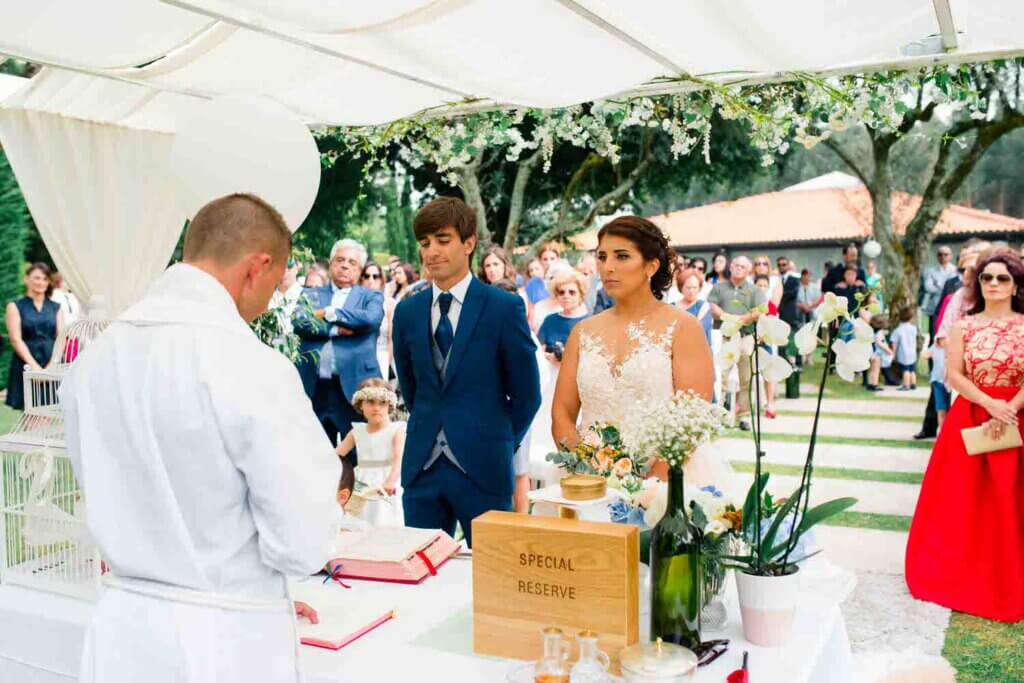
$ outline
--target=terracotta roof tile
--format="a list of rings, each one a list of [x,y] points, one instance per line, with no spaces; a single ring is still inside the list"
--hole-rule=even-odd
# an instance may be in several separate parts
[[[872,231],[872,203],[866,187],[765,193],[727,202],[721,202],[651,217],[666,233],[672,245],[689,248],[707,248],[743,244],[782,244],[794,242],[861,240],[870,236]],[[937,227],[937,234],[960,235],[1002,233],[1024,233],[1024,220],[953,204],[944,211]],[[895,191],[892,195],[892,210],[895,229],[902,234],[920,204],[922,197]],[[598,230],[591,230],[570,238],[577,248],[594,249]]]

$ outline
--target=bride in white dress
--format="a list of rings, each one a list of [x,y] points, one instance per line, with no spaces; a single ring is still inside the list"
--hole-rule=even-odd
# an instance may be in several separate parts
[[[671,280],[669,264],[674,257],[665,237],[654,224],[640,217],[622,216],[606,224],[599,233],[598,269],[605,290],[615,303],[614,307],[577,325],[569,337],[552,405],[552,432],[555,442],[575,446],[579,428],[605,422],[620,425],[626,415],[637,403],[668,400],[678,391],[691,390],[710,401],[713,389],[713,361],[702,327],[693,316],[660,301]],[[733,488],[734,472],[711,444],[694,453],[684,470],[687,484],[699,486],[714,485],[725,490]],[[665,479],[666,465],[659,461],[651,473]]]

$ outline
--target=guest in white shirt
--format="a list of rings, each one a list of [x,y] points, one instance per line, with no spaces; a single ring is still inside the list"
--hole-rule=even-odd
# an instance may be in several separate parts
[[[50,298],[59,305],[63,316],[63,322],[66,327],[76,321],[83,313],[82,305],[74,294],[67,288],[65,278],[58,272],[54,272],[51,278],[53,289]]]
[[[168,268],[139,303],[124,312],[71,368],[61,386],[68,454],[88,505],[88,526],[110,571],[85,638],[80,680],[85,683],[238,683],[299,681],[295,624],[285,578],[317,572],[333,554],[338,520],[335,496],[341,470],[334,451],[313,414],[292,364],[257,339],[247,324],[263,313],[284,272],[291,244],[291,233],[275,209],[253,195],[233,195],[210,202],[191,221],[184,245],[184,262]]]

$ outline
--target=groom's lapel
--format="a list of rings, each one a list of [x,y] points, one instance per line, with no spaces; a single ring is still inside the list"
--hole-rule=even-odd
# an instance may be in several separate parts
[[[455,375],[461,362],[482,312],[485,299],[484,293],[481,288],[486,287],[474,278],[470,282],[459,316],[455,337],[450,353],[444,377],[444,385],[447,386]]]
[[[424,294],[417,295],[412,301],[418,305],[413,312],[412,321],[413,330],[412,341],[412,349],[417,367],[430,368],[423,375],[427,376],[439,391],[440,389],[440,381],[435,366],[431,346],[431,309],[433,301],[431,288],[428,288]]]

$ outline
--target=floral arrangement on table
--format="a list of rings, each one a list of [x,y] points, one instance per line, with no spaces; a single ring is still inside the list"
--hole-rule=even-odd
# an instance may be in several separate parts
[[[705,605],[703,594],[707,592],[704,569],[712,566],[707,559],[714,557],[708,543],[721,540],[723,546],[739,520],[729,521],[736,511],[715,488],[690,493],[689,513],[685,502],[684,467],[696,449],[713,440],[725,430],[726,412],[691,391],[677,393],[667,401],[638,405],[625,420],[622,431],[622,440],[628,450],[651,463],[658,457],[668,465],[668,485],[654,483],[645,485],[651,488],[634,498],[636,507],[645,508],[645,523],[652,527],[649,537],[649,549],[651,580],[651,637],[693,648],[700,647],[700,614]]]
[[[607,480],[609,488],[623,491],[628,497],[640,492],[651,461],[643,456],[637,457],[625,448],[619,428],[609,423],[600,423],[592,425],[581,432],[574,448],[564,448],[546,456],[546,460],[553,463],[571,475],[576,474],[596,475],[603,477]]]
[[[727,558],[726,565],[736,568],[742,608],[746,592],[763,591],[779,592],[780,586],[771,587],[755,579],[794,577],[799,563],[815,553],[810,550],[807,534],[815,525],[857,504],[856,498],[838,498],[810,507],[811,486],[814,469],[814,457],[825,387],[832,369],[844,380],[852,381],[856,373],[868,370],[873,348],[873,330],[856,314],[867,295],[859,293],[852,308],[847,298],[828,293],[817,307],[814,319],[793,334],[789,325],[775,316],[763,315],[764,309],[755,310],[746,316],[723,316],[722,331],[725,340],[716,360],[726,371],[745,357],[750,357],[752,375],[749,402],[753,409],[752,432],[755,455],[753,481],[747,493],[741,515],[741,536],[746,548],[738,554]],[[767,491],[769,474],[763,471],[764,451],[762,447],[760,377],[766,382],[782,382],[794,371],[791,364],[782,354],[772,355],[764,346],[777,346],[791,356],[813,354],[821,344],[834,354],[826,354],[805,458],[798,487],[787,497],[776,499]],[[770,625],[757,632],[747,632],[746,621],[744,626],[748,641],[771,646],[783,641],[789,626]],[[791,591],[795,609],[796,590]],[[757,324],[749,325],[754,316]]]

